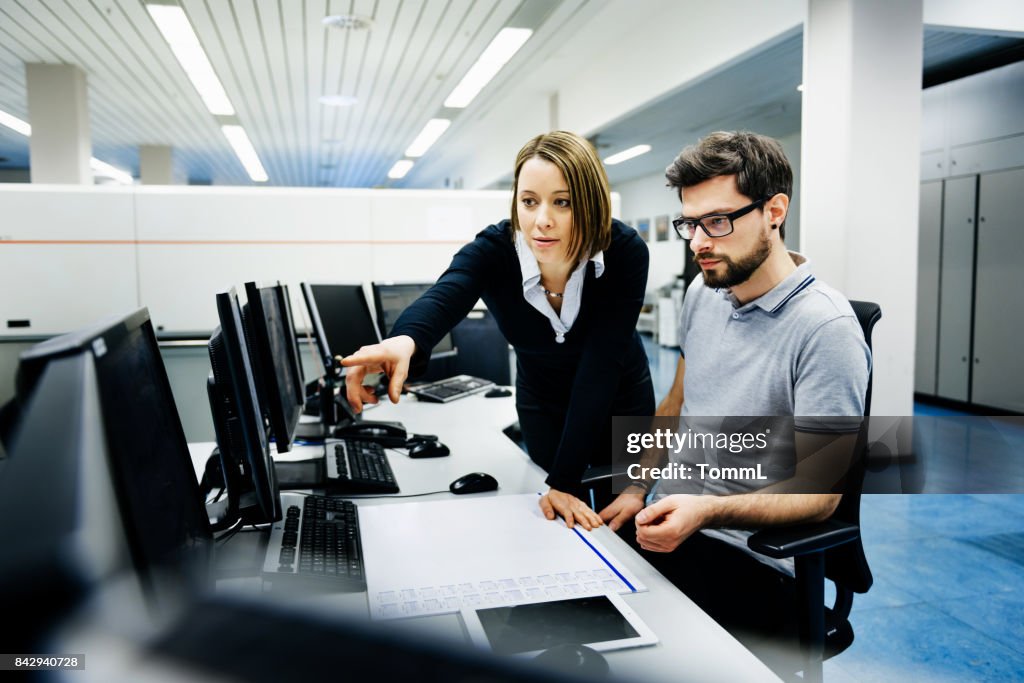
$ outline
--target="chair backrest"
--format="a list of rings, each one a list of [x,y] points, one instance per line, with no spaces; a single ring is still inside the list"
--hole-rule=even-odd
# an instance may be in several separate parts
[[[856,541],[829,549],[825,553],[825,576],[840,586],[858,593],[865,593],[872,584],[873,580],[860,537]],[[856,464],[847,475],[847,481],[840,504],[833,516],[842,521],[860,525],[860,503],[867,447],[867,427],[866,422],[859,435],[856,446],[859,456]],[[872,329],[881,317],[880,307],[874,302],[850,301],[862,329],[868,349],[872,351]],[[869,373],[864,408],[865,417],[869,415],[872,389],[873,363]]]
[[[467,374],[489,380],[501,385],[511,385],[511,369],[509,345],[489,311],[473,311],[452,330],[452,339],[458,351],[457,355],[453,360],[455,374]]]
[[[869,350],[872,351],[872,329],[882,316],[879,305],[873,302],[859,301],[849,301],[852,307],[864,334],[864,338]],[[872,394],[873,362],[872,360],[872,368],[869,374],[864,407],[864,415],[868,416],[870,412],[870,406]]]

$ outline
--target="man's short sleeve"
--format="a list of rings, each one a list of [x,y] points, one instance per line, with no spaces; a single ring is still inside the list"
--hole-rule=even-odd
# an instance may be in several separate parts
[[[860,418],[864,413],[864,401],[871,364],[871,358],[860,327],[853,316],[841,316],[821,324],[808,339],[797,360],[797,374],[794,389],[794,415],[798,418],[797,427],[813,431],[819,430],[840,431],[856,430],[861,420],[825,419],[821,418]]]

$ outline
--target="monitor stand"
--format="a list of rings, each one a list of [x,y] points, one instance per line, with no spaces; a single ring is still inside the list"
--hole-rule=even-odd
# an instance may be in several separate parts
[[[343,394],[335,394],[335,382],[332,378],[326,380],[320,385],[317,397],[321,421],[314,423],[301,423],[296,427],[295,438],[317,442],[326,438],[349,438],[373,441],[387,447],[405,447],[408,436],[404,425],[398,422],[378,421],[368,421],[353,413]]]

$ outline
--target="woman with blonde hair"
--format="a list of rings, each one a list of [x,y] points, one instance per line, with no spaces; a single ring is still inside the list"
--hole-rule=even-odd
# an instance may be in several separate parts
[[[634,230],[611,217],[611,197],[606,173],[591,144],[576,134],[559,130],[532,138],[516,156],[511,217],[483,230],[457,253],[436,284],[402,314],[387,339],[346,357],[348,401],[356,412],[378,399],[370,388],[361,385],[366,372],[385,372],[389,379],[389,398],[397,404],[408,372],[423,369],[434,346],[482,299],[517,355],[516,406],[529,457],[548,472],[548,491],[539,502],[549,520],[559,513],[571,528],[576,522],[589,529],[625,515],[630,517],[643,507],[642,496],[622,496],[599,515],[579,498],[581,476],[588,465],[610,464],[612,415],[653,415],[655,407],[648,362],[635,327],[645,294],[649,261],[647,245]]]

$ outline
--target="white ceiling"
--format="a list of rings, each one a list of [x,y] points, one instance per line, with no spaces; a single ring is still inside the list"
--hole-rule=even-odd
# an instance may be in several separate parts
[[[271,178],[270,185],[374,186],[386,180],[386,173],[501,27],[513,19],[536,22],[561,3],[540,0],[184,0],[180,1]],[[139,0],[0,0],[0,109],[28,121],[24,62],[75,63],[87,73],[93,152],[98,158],[138,173],[138,144],[171,144],[177,162],[192,179],[228,184],[250,183],[220,131]],[[322,25],[323,16],[345,13],[371,16],[375,24],[370,32],[329,29]],[[25,139],[2,128],[0,154],[10,159],[9,165],[27,165],[28,144]],[[324,93],[357,96],[357,106],[332,109],[317,103]],[[529,54],[530,43],[520,53]]]
[[[183,5],[270,177],[269,185],[371,187],[387,184],[386,174],[427,120],[443,112],[463,121],[485,115],[503,84],[524,78],[551,77],[530,71],[557,47],[558,36],[577,30],[610,0],[184,0]],[[194,182],[251,184],[245,172],[148,15],[142,0],[0,0],[0,109],[28,120],[24,62],[75,63],[87,72],[93,155],[138,175],[138,144],[170,144],[180,173]],[[598,130],[595,138],[602,156],[639,143],[652,144],[653,152],[608,169],[613,183],[657,172],[684,146],[712,129],[747,128],[778,137],[799,131],[802,36],[797,29],[654,102],[640,103],[633,113]],[[443,110],[442,102],[497,31],[504,25],[530,25],[538,32],[467,111]],[[925,65],[954,61],[988,49],[990,37],[930,29],[925,36]],[[28,141],[0,125],[0,167],[28,167]],[[361,32],[324,28],[320,19],[329,14],[360,14],[374,18],[373,30]],[[354,95],[360,102],[351,108],[327,108],[317,102],[322,94]],[[416,186],[439,187],[445,179],[426,172],[414,178]],[[443,137],[432,153],[444,147]]]
[[[801,125],[801,95],[796,89],[802,78],[802,30],[798,29],[756,49],[734,62],[702,77],[698,82],[688,83],[675,92],[598,131],[596,141],[602,156],[638,144],[651,144],[651,152],[607,169],[612,184],[650,174],[662,172],[683,147],[716,130],[749,130],[779,138],[799,133]],[[1019,38],[925,28],[923,40],[923,67],[925,75],[1023,43]],[[510,176],[497,185],[510,183]]]

